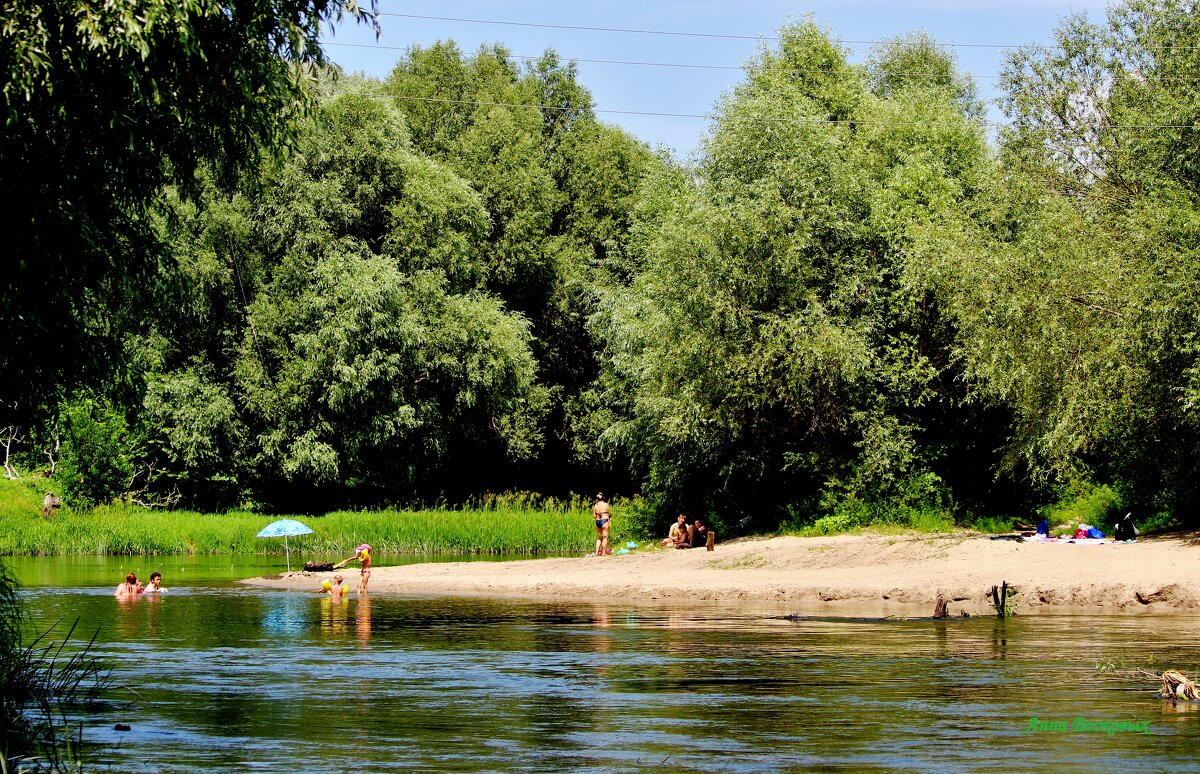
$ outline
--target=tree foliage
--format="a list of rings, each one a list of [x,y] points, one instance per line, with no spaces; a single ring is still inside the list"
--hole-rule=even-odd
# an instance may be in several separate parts
[[[1185,0],[1123,0],[1101,21],[1066,17],[1052,47],[1014,50],[1001,78],[1010,127],[990,146],[975,86],[938,42],[916,32],[881,43],[859,64],[812,21],[786,27],[727,96],[694,164],[667,158],[599,119],[573,65],[551,52],[524,64],[498,44],[464,54],[452,41],[408,50],[383,81],[320,71],[319,25],[357,6],[318,1],[282,3],[0,2],[5,132],[0,141],[6,219],[15,247],[0,298],[11,345],[1,352],[3,410],[46,418],[28,437],[63,437],[63,469],[78,502],[104,501],[141,470],[202,506],[251,502],[290,507],[464,498],[493,489],[641,491],[662,509],[704,512],[730,528],[925,520],[1038,506],[1063,487],[1118,491],[1126,502],[1186,515],[1197,504],[1200,307],[1194,250],[1200,236],[1200,99],[1190,85],[1200,67],[1200,13]]]
[[[898,40],[867,67],[852,66],[845,53],[811,22],[783,29],[777,50],[765,50],[723,105],[694,180],[678,171],[652,181],[635,242],[644,266],[627,297],[613,301],[610,341],[618,383],[633,391],[629,416],[611,432],[630,444],[648,447],[650,486],[672,500],[759,518],[759,524],[779,524],[789,506],[814,506],[822,491],[832,504],[850,497],[878,500],[917,490],[916,501],[941,501],[941,484],[933,469],[941,452],[931,440],[958,402],[946,350],[952,339],[924,273],[910,265],[910,245],[929,224],[966,210],[986,175],[988,155],[983,136],[956,78],[890,78],[888,68],[935,60],[941,74],[953,69],[925,39]]]
[[[980,393],[1013,407],[1018,419],[1009,442],[1010,458],[1052,480],[1094,478],[1119,484],[1132,505],[1188,513],[1195,506],[1198,443],[1196,375],[1200,288],[1195,270],[1200,222],[1195,128],[1200,104],[1184,73],[1196,70],[1200,27],[1194,3],[1132,0],[1113,6],[1104,25],[1076,15],[1063,20],[1053,47],[1014,53],[1005,71],[1006,109],[1014,121],[1001,146],[1006,176],[989,201],[989,217],[937,244],[957,258],[943,266],[949,302],[962,335],[961,358]]]
[[[308,103],[309,66],[323,60],[318,41],[322,26],[348,13],[366,16],[352,0],[250,0],[246,2],[183,0],[3,0],[0,4],[0,111],[5,123],[0,138],[0,194],[7,245],[0,275],[0,316],[6,332],[6,345],[0,352],[0,372],[6,376],[0,405],[26,422],[31,413],[52,407],[74,384],[110,384],[123,351],[121,337],[136,326],[141,306],[151,298],[161,269],[171,263],[150,228],[146,211],[168,182],[191,192],[197,166],[208,163],[224,183],[287,146]]]

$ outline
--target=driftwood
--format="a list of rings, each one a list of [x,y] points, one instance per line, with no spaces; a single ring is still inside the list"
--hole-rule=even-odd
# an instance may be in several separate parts
[[[933,619],[944,619],[948,617],[948,602],[940,592],[937,597],[933,614]]]
[[[991,593],[994,607],[998,618],[1007,618],[1011,617],[1015,614],[1013,598],[1017,594],[1015,589],[1010,590],[1005,580],[1000,587],[992,586]]]
[[[334,570],[334,564],[329,562],[314,562],[310,561],[305,563],[303,569],[307,572],[326,572]]]
[[[1174,700],[1181,699],[1192,701],[1200,700],[1200,687],[1180,672],[1176,671],[1165,671],[1162,676],[1162,689],[1161,693],[1164,698],[1170,698]]]

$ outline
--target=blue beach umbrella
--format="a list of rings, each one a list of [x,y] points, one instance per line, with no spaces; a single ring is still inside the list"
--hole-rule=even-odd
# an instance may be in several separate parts
[[[306,525],[296,520],[290,519],[282,519],[271,523],[261,530],[256,536],[260,538],[278,537],[282,536],[285,540],[285,553],[287,564],[287,570],[290,574],[290,551],[287,540],[288,536],[295,536],[313,533],[313,530]]]

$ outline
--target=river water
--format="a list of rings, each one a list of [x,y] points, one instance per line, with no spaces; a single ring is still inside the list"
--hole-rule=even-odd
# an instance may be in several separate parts
[[[741,772],[800,770],[1162,771],[1200,768],[1200,712],[1159,699],[1152,680],[1098,672],[1101,663],[1194,671],[1200,663],[1195,633],[1200,617],[1070,616],[928,620],[785,619],[784,609],[714,604],[671,606],[573,601],[551,602],[374,594],[335,604],[317,594],[248,588],[233,580],[278,569],[240,558],[5,559],[22,583],[32,629],[62,633],[74,618],[114,669],[110,706],[85,720],[85,770],[119,772],[630,771],[648,768]],[[159,568],[170,591],[123,603],[111,597],[112,587],[131,568],[142,577]],[[1078,720],[1140,723],[1149,733],[1084,731]],[[1066,731],[1031,730],[1034,722],[1066,724]]]

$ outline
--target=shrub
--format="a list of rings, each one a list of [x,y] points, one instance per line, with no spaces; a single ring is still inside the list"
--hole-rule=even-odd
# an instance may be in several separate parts
[[[55,476],[61,483],[64,499],[75,505],[89,506],[108,502],[124,493],[131,483],[135,454],[124,417],[116,411],[106,407],[91,399],[85,398],[66,404],[59,415],[64,436],[61,459]]]

